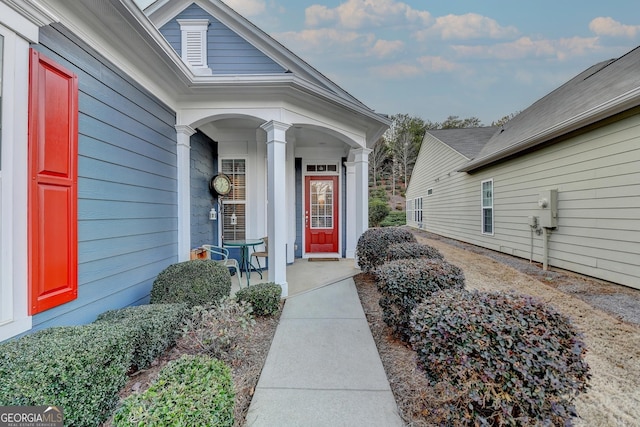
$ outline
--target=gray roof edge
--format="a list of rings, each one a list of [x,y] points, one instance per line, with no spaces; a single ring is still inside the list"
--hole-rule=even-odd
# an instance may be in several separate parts
[[[470,172],[478,169],[530,148],[532,148],[554,138],[558,137],[614,115],[634,107],[640,105],[640,86],[631,90],[594,107],[566,120],[537,133],[527,138],[482,158],[475,159],[471,161],[458,170],[460,172]]]
[[[482,127],[464,128],[427,129],[424,135],[428,134],[450,149],[466,158],[468,160],[472,160],[480,151],[498,130],[499,126],[480,126]],[[465,145],[461,144],[459,138],[451,139],[447,137],[451,135],[459,136],[461,134],[465,134],[468,136],[474,135],[475,148],[472,144],[466,144],[465,150],[460,149]]]

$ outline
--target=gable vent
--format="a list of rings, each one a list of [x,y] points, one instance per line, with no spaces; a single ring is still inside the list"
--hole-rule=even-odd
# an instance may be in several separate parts
[[[212,75],[212,70],[208,67],[207,60],[207,31],[209,23],[208,19],[178,19],[181,31],[181,53],[182,58],[193,70],[195,74],[202,75]]]

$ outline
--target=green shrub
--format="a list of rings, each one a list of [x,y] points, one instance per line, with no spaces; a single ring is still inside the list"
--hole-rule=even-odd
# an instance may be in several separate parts
[[[151,292],[151,303],[185,303],[189,306],[215,304],[221,299],[230,295],[231,287],[231,278],[228,268],[212,260],[198,259],[174,264],[169,266],[159,274],[153,284]]]
[[[220,301],[218,305],[209,307],[198,306],[192,307],[192,313],[185,323],[181,345],[194,349],[199,352],[203,351],[214,357],[225,360],[233,360],[237,355],[237,347],[241,340],[247,339],[250,332],[250,327],[255,324],[252,314],[252,308],[250,304],[244,301],[238,302],[230,296]]]
[[[129,307],[105,312],[99,316],[96,322],[107,322],[116,325],[120,328],[125,328],[130,331],[130,336],[134,346],[134,353],[131,365],[139,369],[143,369],[147,367],[168,348],[174,345],[181,332],[182,327],[187,311],[185,304],[155,304]]]
[[[63,407],[66,425],[98,425],[110,416],[118,401],[118,394],[125,383],[133,352],[133,346],[127,331],[115,325],[93,323],[82,326],[49,328],[0,345],[0,405],[51,405]]]
[[[266,316],[276,314],[280,309],[280,305],[282,290],[281,286],[272,282],[268,283],[262,283],[239,290],[235,295],[238,301],[245,301],[252,305],[253,315]]]
[[[379,226],[381,221],[389,214],[390,210],[387,202],[380,199],[374,198],[369,200],[369,213],[368,211],[369,219],[369,226],[375,227]]]
[[[356,249],[356,253],[358,264],[363,272],[370,272],[376,267],[382,264],[386,261],[388,247],[394,243],[411,242],[416,242],[416,238],[409,230],[399,227],[386,227],[384,228],[372,228],[365,231],[358,240]]]
[[[230,368],[221,361],[204,356],[193,356],[185,355],[179,359],[171,362],[161,370],[156,381],[144,392],[128,396],[114,416],[114,426],[234,426],[234,392]]]
[[[387,260],[390,261],[402,259],[425,258],[444,260],[444,258],[440,252],[436,248],[415,242],[405,242],[390,245],[387,251]]]
[[[412,335],[411,340],[421,365],[432,383],[447,382],[460,391],[460,396],[449,403],[449,424],[502,425],[566,425],[573,411],[572,400],[581,392],[586,391],[589,374],[585,359],[585,346],[569,319],[557,312],[545,302],[536,301],[532,297],[498,293],[447,291],[437,293],[416,307],[411,318]]]
[[[381,221],[380,226],[382,227],[386,227],[399,226],[406,225],[406,212],[402,211],[392,211]]]
[[[409,342],[410,332],[410,316],[413,308],[437,291],[449,289],[463,289],[465,285],[463,272],[457,267],[442,260],[422,258],[420,259],[402,259],[388,262],[377,268],[374,272],[376,276],[378,288],[382,295],[379,303],[383,310],[383,319],[386,324],[391,327],[396,335],[405,342]]]
[[[369,193],[369,198],[372,199],[379,199],[384,201],[388,201],[388,195],[386,191],[383,187],[376,187],[378,188],[371,189]]]

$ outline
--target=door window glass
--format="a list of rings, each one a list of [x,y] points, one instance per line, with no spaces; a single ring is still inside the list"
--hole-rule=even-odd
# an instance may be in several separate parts
[[[333,190],[333,180],[312,180],[310,183],[310,189],[309,189],[311,198],[310,202],[311,206],[311,229],[329,229],[333,228]]]

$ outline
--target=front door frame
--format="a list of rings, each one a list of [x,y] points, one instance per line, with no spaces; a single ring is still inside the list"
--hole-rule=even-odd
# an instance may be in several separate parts
[[[303,161],[302,168],[302,206],[301,210],[302,236],[302,258],[321,257],[342,257],[343,237],[343,197],[342,188],[343,184],[341,170],[341,163],[337,161],[327,160],[315,160],[311,161]],[[337,252],[330,252],[316,253],[307,251],[307,237],[305,221],[305,213],[308,193],[307,184],[307,177],[324,177],[337,178],[337,185],[335,189],[335,196],[337,204],[337,214],[336,214],[338,241],[338,248]],[[330,171],[326,169],[319,171],[309,171],[308,165],[335,165],[335,171]]]

